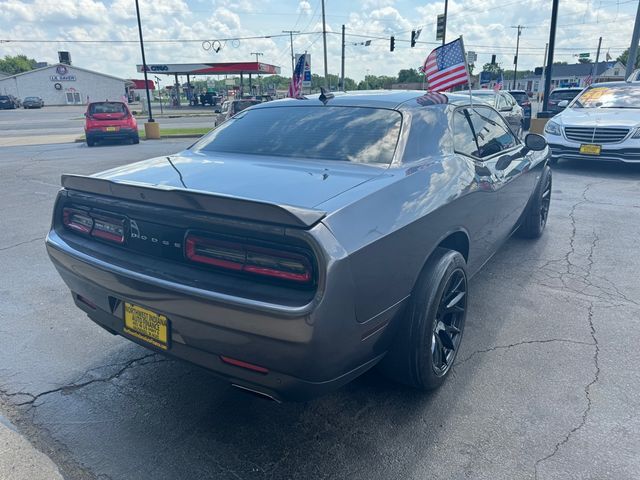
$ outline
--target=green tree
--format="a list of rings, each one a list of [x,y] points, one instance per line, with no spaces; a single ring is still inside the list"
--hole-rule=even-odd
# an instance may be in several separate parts
[[[422,77],[416,69],[412,68],[408,69],[403,69],[398,72],[398,83],[416,83],[424,81]]]
[[[626,49],[616,60],[622,63],[626,66],[629,59],[629,49]],[[638,49],[637,52],[636,61],[632,68],[634,68],[639,65],[640,65],[640,49]]]
[[[579,57],[578,62],[582,64],[587,64],[592,63],[592,60],[589,58],[580,58]]]
[[[12,75],[32,70],[34,69],[37,63],[35,59],[31,59],[24,55],[10,56],[8,55],[3,58],[5,59],[0,59],[0,72],[6,73]]]
[[[498,66],[500,65],[496,64],[487,63],[483,65],[482,71],[485,72],[489,72],[495,74],[499,74],[503,73],[503,69]]]

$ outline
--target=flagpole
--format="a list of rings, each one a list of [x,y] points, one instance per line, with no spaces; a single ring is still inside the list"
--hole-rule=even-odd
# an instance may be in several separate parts
[[[464,46],[463,36],[461,34],[459,38],[460,39],[462,50],[467,78],[468,87],[470,100],[471,109],[473,110],[473,103],[471,89],[471,78],[468,65],[466,53]]]

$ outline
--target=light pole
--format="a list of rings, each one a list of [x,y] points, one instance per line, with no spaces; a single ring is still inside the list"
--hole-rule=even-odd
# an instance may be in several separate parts
[[[635,67],[637,56],[637,50],[640,37],[640,3],[639,3],[635,21],[634,28],[632,36],[632,41],[629,50],[629,54],[626,67],[625,78],[628,78],[632,73]]]
[[[161,115],[163,114],[163,105],[162,100],[161,85],[161,79],[157,76],[155,76],[156,81],[158,86],[158,90],[160,103]]]
[[[294,58],[293,41],[293,34],[296,33],[300,33],[299,31],[285,30],[283,30],[282,33],[289,33],[290,37],[291,54],[292,74],[292,78],[294,73],[295,67],[294,62],[295,62]]]
[[[514,72],[512,89],[516,89],[517,67],[518,62],[519,46],[519,42],[521,34],[522,29],[526,28],[526,27],[519,25],[515,26],[510,27],[512,28],[516,28],[517,30],[517,40],[516,53],[514,59]]]
[[[325,87],[329,87],[328,76],[327,53],[326,33],[325,12],[325,4],[324,0],[322,0],[322,14],[323,36],[324,62],[324,67]]]
[[[251,52],[250,55],[255,55],[256,57],[256,63],[260,62],[259,61],[259,56],[263,56],[264,54],[261,52]]]
[[[150,94],[148,86],[147,64],[146,63],[144,46],[140,15],[140,12],[138,0],[135,0],[136,11],[137,15],[137,20],[139,33],[139,37],[141,50],[145,85],[148,107],[148,112],[149,116],[148,121],[150,123],[154,122],[152,114]]]
[[[551,87],[552,68],[554,59],[555,39],[557,23],[559,0],[553,0],[552,7],[552,12],[550,30],[549,42],[546,67],[544,71],[545,73],[544,93],[542,111],[547,112],[548,108],[548,99]]]

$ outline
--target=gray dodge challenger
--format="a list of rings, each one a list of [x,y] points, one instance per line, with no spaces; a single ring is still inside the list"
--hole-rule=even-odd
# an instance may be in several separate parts
[[[468,95],[407,91],[378,91],[342,94],[325,94],[260,104],[239,113],[179,154],[151,159],[89,176],[63,175],[46,244],[50,258],[71,291],[75,304],[100,326],[147,348],[200,365],[237,387],[275,400],[303,400],[336,389],[375,366],[392,379],[424,391],[438,387],[449,373],[461,344],[468,304],[469,280],[513,233],[534,239],[542,234],[549,210],[552,178],[545,138],[531,133],[521,141],[492,106],[470,102]]]

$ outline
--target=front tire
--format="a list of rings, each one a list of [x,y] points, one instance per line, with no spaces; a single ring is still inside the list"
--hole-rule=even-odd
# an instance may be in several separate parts
[[[400,325],[392,346],[380,365],[381,371],[390,379],[424,391],[435,389],[444,382],[450,371],[460,346],[466,317],[468,288],[467,279],[466,262],[459,252],[438,247],[428,260],[414,288],[408,309]]]
[[[550,166],[544,166],[539,183],[525,212],[523,221],[517,232],[520,237],[529,238],[537,238],[541,236],[543,232],[547,222],[551,199],[552,183],[552,172]]]

